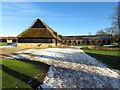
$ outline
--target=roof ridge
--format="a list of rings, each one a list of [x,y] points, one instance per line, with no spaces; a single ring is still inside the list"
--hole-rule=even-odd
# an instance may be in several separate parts
[[[59,36],[58,37],[58,33],[56,32],[45,23],[41,20],[41,21],[47,29],[50,33],[51,32],[52,35],[57,39],[61,40]],[[57,33],[57,35],[54,34],[54,32]]]
[[[44,28],[45,26],[42,21],[42,20],[38,18],[35,20],[34,21],[30,26],[29,28],[31,29],[37,22],[38,21],[39,21],[43,24]],[[41,27],[40,26],[40,28],[41,28]]]
[[[37,23],[37,25],[39,25],[38,23],[39,23],[39,21],[40,21],[40,22],[44,27],[46,29],[46,31],[48,31],[51,35],[53,38],[56,38],[57,40],[61,40],[61,38],[59,36],[57,32],[54,31],[52,28],[49,27],[46,23],[43,22],[41,19],[38,18],[38,19],[34,20],[34,21],[31,26],[29,26],[30,27],[22,32],[23,32],[18,35],[18,37],[21,36],[24,32],[29,31],[30,29],[38,29],[39,30],[39,29],[42,29],[42,27],[33,26]],[[36,28],[33,27],[36,27]],[[40,20],[38,21],[38,20]],[[38,21],[38,22],[37,22]]]

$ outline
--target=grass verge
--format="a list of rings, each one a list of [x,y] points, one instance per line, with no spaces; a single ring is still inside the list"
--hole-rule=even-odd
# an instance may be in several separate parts
[[[48,70],[49,66],[43,63],[39,62],[32,61],[28,60],[22,60],[6,59],[2,59],[2,63],[0,63],[1,67],[2,65],[2,70],[0,70],[1,73],[2,71],[2,88],[27,88],[36,89],[38,86],[39,85],[41,84]]]
[[[5,42],[0,42],[0,46],[4,46],[8,44]]]
[[[93,57],[96,58],[96,59],[101,61],[107,65],[114,69],[120,70],[119,62],[120,62],[119,58],[120,56],[120,50],[97,50],[85,48],[82,48],[83,51]]]

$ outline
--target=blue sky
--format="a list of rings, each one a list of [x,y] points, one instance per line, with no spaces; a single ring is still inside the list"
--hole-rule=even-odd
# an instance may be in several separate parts
[[[94,34],[99,30],[105,28],[110,27],[112,22],[111,21],[109,18],[110,17],[114,14],[115,8],[117,6],[117,2],[76,2],[77,3],[69,2],[57,2],[59,3],[51,2],[46,2],[48,3],[42,2],[7,2],[5,3],[6,2],[2,3],[2,36],[16,36],[20,33],[26,29],[32,24],[35,19],[39,18],[52,28],[54,30],[60,34],[63,35],[87,35],[90,31],[93,35]]]

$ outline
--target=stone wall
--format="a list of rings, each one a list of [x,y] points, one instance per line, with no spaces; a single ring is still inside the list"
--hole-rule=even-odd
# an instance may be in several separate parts
[[[24,48],[40,48],[53,47],[57,45],[54,43],[17,43],[17,47]]]

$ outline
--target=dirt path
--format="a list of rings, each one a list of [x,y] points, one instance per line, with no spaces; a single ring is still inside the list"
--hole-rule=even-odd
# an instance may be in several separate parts
[[[120,81],[119,76],[120,78],[119,74],[113,71],[103,64],[99,62],[93,58],[86,54],[81,50],[78,48],[49,48],[47,49],[40,49],[42,50],[36,49],[30,49],[16,53],[13,57],[14,58],[25,58],[38,61],[41,61],[50,65],[52,65],[49,70],[47,75],[45,78],[44,83],[42,86],[43,88],[47,86],[47,87],[56,88],[118,88],[119,86]]]
[[[17,45],[11,44],[7,46],[0,46],[0,58],[3,57],[9,57],[13,54],[12,53],[24,50],[26,49],[22,49],[15,46]]]

